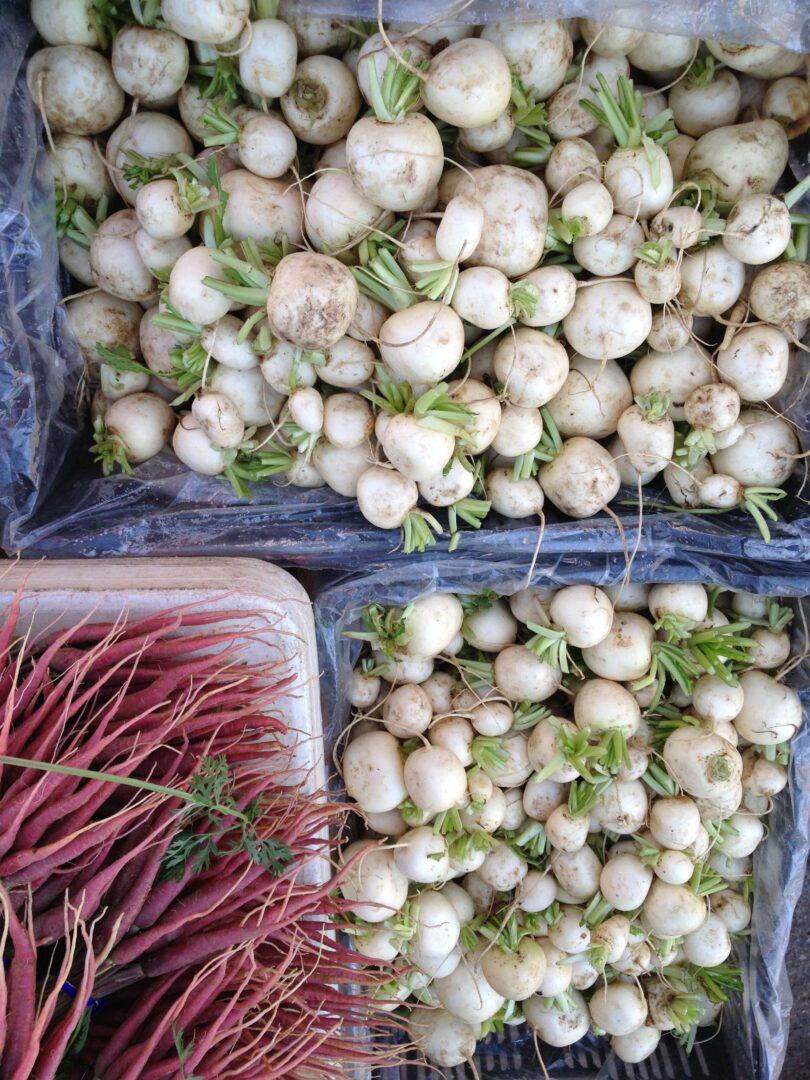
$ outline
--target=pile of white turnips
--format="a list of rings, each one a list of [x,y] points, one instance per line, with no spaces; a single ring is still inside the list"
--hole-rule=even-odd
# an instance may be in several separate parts
[[[191,470],[229,478],[240,494],[278,472],[295,486],[331,488],[355,499],[367,520],[384,529],[402,528],[407,551],[434,542],[442,507],[451,531],[480,524],[491,508],[508,518],[533,518],[548,501],[564,515],[585,519],[607,508],[623,484],[636,487],[663,475],[665,503],[719,512],[741,506],[764,531],[801,450],[794,430],[777,406],[810,312],[807,216],[792,208],[808,185],[774,196],[787,164],[789,133],[802,129],[810,104],[803,57],[773,45],[741,46],[574,20],[386,27],[299,14],[292,3],[269,0],[139,0],[131,24],[105,23],[93,0],[32,0],[32,17],[49,46],[31,56],[27,84],[48,125],[49,159],[58,195],[60,258],[85,292],[65,305],[94,387],[95,452],[107,471],[144,462],[168,445]]]
[[[407,1009],[409,1031],[430,1062],[447,1068],[472,1058],[479,1037],[526,1021],[543,1043],[564,1048],[591,1032],[607,1036],[620,1059],[637,1063],[653,1053],[663,1033],[672,1032],[690,1048],[698,1028],[714,1023],[726,998],[742,987],[733,944],[749,927],[753,852],[767,834],[764,819],[787,780],[788,745],[803,721],[799,697],[781,678],[790,666],[790,610],[774,599],[683,583],[611,587],[526,588],[505,600],[488,591],[476,597],[433,593],[400,610],[371,605],[354,635],[370,645],[352,675],[349,696],[355,712],[342,753],[342,779],[366,819],[368,835],[342,851],[350,871],[341,892],[358,905],[350,939],[369,964],[396,965],[400,973],[381,990],[393,1009]]]

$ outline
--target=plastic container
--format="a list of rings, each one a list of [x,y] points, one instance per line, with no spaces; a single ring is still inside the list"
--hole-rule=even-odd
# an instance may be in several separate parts
[[[137,618],[174,606],[196,604],[207,610],[244,611],[244,627],[262,625],[262,633],[252,639],[245,652],[246,661],[257,664],[284,661],[285,670],[296,679],[291,690],[279,698],[274,708],[288,729],[284,738],[292,750],[289,780],[298,782],[305,792],[322,790],[326,775],[323,747],[315,629],[310,600],[301,585],[285,571],[273,565],[252,560],[199,558],[193,559],[118,560],[104,564],[55,560],[33,566],[6,563],[0,576],[0,607],[7,607],[19,587],[24,589],[19,632],[65,627],[90,614],[94,621],[112,621],[124,614]],[[320,861],[306,869],[318,882],[328,879],[331,869]]]
[[[568,1080],[600,1080],[632,1078],[675,1080],[731,1075],[736,1080],[778,1080],[784,1058],[792,998],[785,968],[793,912],[800,896],[810,844],[810,727],[807,723],[792,741],[789,789],[778,798],[769,821],[769,838],[756,851],[754,863],[755,888],[751,942],[740,958],[744,974],[744,994],[727,1005],[720,1034],[686,1057],[677,1043],[666,1039],[653,1057],[639,1066],[625,1066],[610,1053],[605,1040],[590,1039],[564,1052],[544,1047],[544,1063],[550,1075]],[[315,600],[323,678],[325,733],[328,754],[348,718],[347,681],[361,646],[342,633],[357,622],[361,608],[371,601],[401,606],[433,590],[475,594],[487,588],[506,595],[531,584],[557,586],[586,582],[601,586],[622,581],[624,563],[612,557],[541,559],[529,583],[525,558],[505,559],[500,563],[461,557],[419,562],[404,576],[401,567],[392,565],[327,586]],[[757,564],[709,562],[684,551],[678,560],[641,560],[633,566],[633,580],[651,582],[696,581],[793,599],[797,609],[810,591],[810,575],[800,567],[790,569]],[[524,1025],[483,1041],[476,1059],[480,1076],[497,1076],[502,1080],[534,1080],[541,1075],[532,1039]],[[801,694],[806,718],[810,713],[810,662],[806,657],[787,679]],[[414,1080],[430,1073],[410,1066],[386,1075],[385,1080]],[[794,652],[804,653],[803,618],[797,617],[792,625]],[[471,1069],[459,1068],[445,1072],[453,1080],[474,1080]]]
[[[0,541],[6,550],[69,556],[193,553],[259,555],[314,569],[358,569],[387,558],[398,543],[397,534],[375,530],[361,517],[355,502],[326,489],[304,490],[268,483],[257,486],[252,504],[238,500],[225,481],[190,474],[167,452],[136,469],[136,476],[101,477],[88,452],[90,440],[87,418],[77,404],[82,362],[58,301],[68,285],[58,270],[50,185],[43,172],[42,131],[20,73],[33,33],[26,0],[6,0],[0,55]],[[618,7],[604,0],[480,0],[468,7],[443,0],[385,0],[385,18],[416,20],[449,16],[467,21],[588,15],[653,29],[744,41],[774,41],[797,50],[806,47],[806,0],[788,0],[773,6],[754,0],[682,0],[670,5],[648,0],[628,0]],[[738,513],[705,518],[648,509],[639,543],[645,550],[669,557],[682,547],[732,557],[796,560],[805,557],[810,518],[794,480],[788,498],[776,505],[782,521],[774,527],[771,545],[763,543],[751,519]],[[622,551],[620,533],[604,515],[580,523],[560,518],[549,507],[543,547],[550,554],[565,554],[573,544],[578,551]],[[538,530],[491,516],[479,534],[466,530],[460,545],[465,553],[495,558],[505,538],[512,550],[533,551]],[[377,17],[377,0],[316,0],[315,10],[336,12],[346,18]],[[620,513],[630,546],[636,543],[637,510],[614,506]],[[801,431],[810,428],[808,408],[799,405],[788,412]],[[798,394],[786,389],[786,403]],[[799,157],[793,167],[803,176]]]

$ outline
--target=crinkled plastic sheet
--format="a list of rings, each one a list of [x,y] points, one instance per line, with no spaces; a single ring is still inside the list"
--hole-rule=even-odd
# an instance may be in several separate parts
[[[0,496],[0,540],[5,550],[77,556],[196,553],[269,556],[282,563],[316,569],[357,570],[390,557],[398,536],[371,528],[358,513],[356,503],[325,488],[306,491],[272,483],[257,486],[253,503],[240,502],[223,481],[189,474],[168,451],[137,469],[136,476],[100,477],[88,454],[89,428],[76,396],[82,362],[59,303],[61,293],[49,187],[43,173],[42,132],[20,74],[23,56],[31,38],[27,0],[6,2],[0,51]],[[649,511],[638,539],[634,509],[620,510],[630,546],[666,558],[685,548],[730,557],[804,559],[809,520],[795,483],[792,497],[777,505],[783,521],[773,529],[774,543],[764,546],[749,518],[735,515],[704,517]],[[749,0],[682,0],[670,6],[647,0],[620,8],[632,22],[652,26],[680,11],[688,31],[742,38],[760,24],[784,43],[799,42],[799,13],[808,11],[806,0],[785,0],[780,5]],[[570,552],[621,551],[621,537],[606,516],[579,523],[558,518],[549,506],[543,551],[555,556]],[[496,558],[504,542],[530,553],[538,538],[535,524],[507,523],[493,515],[480,533],[464,532],[463,552]],[[463,16],[490,21],[502,11],[527,16],[552,11],[539,0],[480,2]],[[415,19],[444,9],[426,0],[402,0],[384,8],[387,16],[406,13]],[[557,4],[555,13],[619,13],[601,0]],[[810,413],[795,406],[788,412],[802,431],[810,427]],[[353,1],[341,8],[356,17],[362,5]],[[805,156],[797,156],[796,175],[806,172]],[[342,7],[337,0],[326,0],[318,7]]]
[[[636,1067],[625,1066],[610,1053],[605,1040],[590,1040],[564,1053],[544,1047],[544,1061],[551,1075],[568,1080],[599,1080],[654,1077],[669,1080],[726,1075],[732,1062],[734,1080],[778,1080],[785,1054],[792,997],[784,965],[793,913],[800,896],[810,844],[810,727],[806,724],[794,740],[789,789],[778,798],[770,818],[768,839],[757,850],[754,863],[755,895],[750,946],[740,957],[744,971],[745,995],[726,1008],[720,1037],[697,1048],[688,1060],[676,1042],[665,1039],[651,1061]],[[345,578],[326,587],[316,599],[328,755],[348,720],[347,684],[361,645],[343,635],[345,630],[358,625],[361,608],[372,600],[401,606],[434,590],[474,594],[488,587],[506,596],[525,586],[528,564],[520,551],[509,548],[499,564],[462,555],[414,563],[404,575],[400,564],[390,564],[372,573]],[[699,581],[729,588],[791,598],[796,610],[810,590],[810,573],[765,563],[724,562],[686,551],[678,558],[641,557],[633,568],[634,581]],[[510,1080],[533,1080],[540,1075],[527,1029],[516,1028],[509,1035],[487,1038],[478,1053],[480,1075]],[[622,580],[624,561],[612,555],[585,557],[571,555],[539,560],[531,584],[562,585],[586,582],[598,585],[616,584]],[[806,658],[786,679],[801,692],[806,719],[810,708],[810,662]],[[797,616],[792,627],[794,652],[805,651],[803,619]],[[410,1080],[430,1074],[413,1066],[387,1076],[385,1080]],[[472,1080],[472,1071],[462,1068],[447,1071],[448,1079]]]
[[[806,0],[782,0],[778,3],[769,3],[765,0],[680,0],[670,4],[657,0],[627,0],[617,3],[612,0],[495,0],[456,0],[382,0],[383,19],[423,23],[439,20],[473,23],[508,21],[523,22],[546,18],[583,16],[653,31],[728,41],[758,43],[772,42],[798,52],[810,49],[810,19]],[[346,18],[377,18],[380,0],[297,0],[297,8],[308,13],[340,14]]]

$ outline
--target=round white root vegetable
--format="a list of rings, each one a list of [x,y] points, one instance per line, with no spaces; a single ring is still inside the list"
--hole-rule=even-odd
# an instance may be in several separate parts
[[[370,812],[385,812],[395,809],[408,794],[404,780],[403,761],[398,741],[388,732],[376,731],[362,735],[350,742],[345,752],[342,765],[343,778],[349,796],[356,801],[361,808]]]
[[[122,27],[113,41],[111,62],[116,81],[125,92],[146,105],[159,104],[178,92],[185,82],[188,73],[189,59],[188,47],[184,39],[170,30],[158,30],[136,25]]]
[[[570,360],[570,370],[565,382],[548,406],[548,411],[563,438],[581,436],[597,439],[604,438],[616,431],[618,419],[632,403],[632,394],[629,381],[617,363],[611,360],[607,361],[575,356]]]
[[[426,746],[415,751],[406,758],[404,769],[404,781],[407,794],[417,806],[432,813],[438,813],[455,807],[466,794],[466,774],[460,760],[451,752],[439,746]]]
[[[798,441],[789,423],[772,413],[756,409],[743,409],[738,419],[744,430],[739,439],[731,445],[711,455],[711,463],[715,470],[736,480],[745,487],[750,486],[780,487],[788,478],[795,468],[795,456],[800,452]]]
[[[599,881],[599,888],[604,898],[619,911],[634,911],[643,904],[653,882],[653,872],[635,853],[627,852],[610,859],[602,869]]]
[[[761,671],[746,671],[740,677],[740,686],[743,692],[743,706],[733,721],[734,727],[743,738],[756,745],[772,745],[789,740],[795,735],[802,723],[802,712],[800,699],[796,691]]]
[[[643,904],[644,914],[652,932],[660,937],[666,938],[684,936],[698,930],[703,924],[707,916],[706,901],[684,885],[673,885],[655,879]]]
[[[47,120],[52,131],[81,135],[96,135],[110,128],[122,115],[125,100],[124,92],[116,81],[109,61],[99,53],[83,46],[66,44],[40,50],[31,57],[26,70],[27,85],[32,99]]]
[[[661,1032],[656,1026],[644,1025],[629,1033],[621,1036],[614,1036],[611,1040],[611,1047],[618,1058],[622,1061],[629,1064],[636,1064],[645,1060],[653,1054],[657,1048],[661,1038]]]
[[[452,308],[439,302],[423,301],[390,316],[380,328],[380,351],[383,359],[396,378],[419,384],[438,384],[458,366],[464,348],[464,333],[462,321]]]
[[[701,823],[699,810],[692,799],[684,796],[657,799],[652,804],[650,811],[649,827],[654,840],[664,848],[674,850],[684,850],[692,847],[697,838]]]
[[[548,197],[544,183],[532,173],[507,165],[492,165],[475,170],[460,182],[457,194],[473,199],[481,207],[484,216],[481,240],[467,262],[471,265],[485,265],[499,270],[511,279],[527,274],[536,268],[543,254],[548,216]]]
[[[250,0],[199,0],[191,7],[182,0],[165,0],[162,4],[162,16],[168,26],[178,34],[193,41],[217,45],[229,42],[238,37],[250,14]]]
[[[791,240],[792,228],[789,210],[783,200],[768,194],[751,194],[737,201],[727,218],[722,240],[727,251],[738,259],[750,265],[757,265],[770,262],[782,255]]]
[[[726,889],[711,895],[711,913],[722,921],[730,933],[739,933],[749,925],[751,917],[751,910],[749,905],[741,894],[730,889]]]
[[[558,687],[561,675],[560,669],[539,659],[536,655],[523,645],[511,645],[499,653],[494,664],[495,683],[499,690],[510,700],[517,701],[542,702],[552,695]]]
[[[444,1009],[412,1010],[409,1021],[409,1030],[413,1039],[426,1058],[440,1068],[452,1068],[472,1059],[480,1031],[480,1025],[468,1023]]]
[[[717,128],[701,136],[691,150],[686,163],[687,177],[692,178],[707,172],[712,172],[718,198],[733,203],[746,195],[772,192],[784,170],[788,160],[788,140],[784,128],[774,120],[767,119]]]
[[[682,727],[672,732],[664,745],[663,756],[668,770],[687,794],[703,798],[712,798],[730,792],[739,782],[742,771],[741,757],[735,747],[722,737],[702,728]]]
[[[335,170],[325,173],[318,178],[310,191],[305,210],[305,221],[307,234],[315,246],[322,252],[338,252],[352,245],[365,235],[373,225],[384,227],[390,222],[390,215],[364,196],[355,186],[347,172]]]
[[[515,952],[508,952],[496,946],[485,951],[482,955],[481,964],[484,975],[491,988],[509,1000],[524,1001],[538,991],[544,980],[546,969],[546,956],[540,944],[532,938],[523,938]]]
[[[271,284],[267,304],[268,323],[273,333],[296,346],[314,350],[328,348],[344,337],[354,317],[357,304],[358,288],[352,275],[345,266],[329,256],[307,252],[297,252],[286,256],[278,265]]]
[[[406,740],[414,736],[422,734],[428,727],[433,717],[433,712],[429,698],[420,685],[406,684],[397,688],[386,698],[383,708],[383,724],[389,733],[399,739]]]
[[[453,43],[437,54],[431,63],[423,86],[423,97],[429,112],[445,122],[464,129],[494,122],[509,104],[512,87],[512,78],[508,63],[501,50],[487,40],[471,38]]]
[[[505,999],[490,986],[483,972],[482,965],[482,948],[467,956],[465,963],[459,965],[452,974],[434,980],[433,986],[442,1006],[453,1015],[471,1024],[482,1023],[493,1016],[501,1008]]]
[[[618,731],[627,738],[632,737],[639,725],[641,717],[639,705],[631,693],[618,683],[603,679],[589,679],[581,686],[574,701],[574,715],[577,726],[581,729],[588,728],[595,732]]]
[[[774,264],[766,267],[758,273],[751,286],[749,301],[753,312],[757,318],[781,327],[787,327],[810,320],[810,264],[792,261]]]
[[[618,492],[621,482],[618,469],[609,451],[590,438],[575,437],[566,441],[553,461],[541,467],[539,475],[540,484],[545,495],[557,509],[571,517],[580,518],[591,517],[606,507]]]
[[[595,675],[617,681],[628,682],[641,678],[648,671],[652,657],[652,646],[655,635],[654,627],[649,620],[633,611],[620,611],[615,613],[610,633],[599,643],[583,651],[583,660]]]
[[[593,1023],[612,1036],[628,1035],[643,1025],[647,1018],[648,1012],[646,999],[641,989],[633,983],[616,982],[598,988],[589,1000],[588,1005]]]
[[[213,391],[207,391],[195,397],[192,403],[192,415],[212,443],[217,447],[224,449],[234,449],[240,446],[243,441],[245,433],[245,425],[235,405],[226,395]]]
[[[114,402],[104,413],[105,439],[112,440],[122,448],[127,461],[131,464],[142,463],[159,453],[167,443],[175,427],[175,416],[171,406],[155,393],[140,392],[129,394]]]
[[[156,283],[151,271],[142,260],[136,241],[139,224],[136,214],[130,210],[121,210],[107,218],[99,227],[92,239],[89,256],[91,273],[96,284],[107,292],[122,299],[144,302],[155,298]]]
[[[726,924],[716,915],[710,912],[700,928],[685,936],[683,944],[684,955],[688,961],[701,967],[713,968],[722,964],[728,959],[731,952],[731,942]]]
[[[565,1009],[549,1004],[547,995],[533,996],[523,1003],[523,1011],[527,1022],[543,1042],[555,1047],[570,1047],[589,1031],[591,1020],[589,1010],[584,998],[580,992],[573,990],[568,993],[569,1000]]]
[[[371,116],[360,118],[349,131],[346,147],[347,163],[352,180],[359,191],[373,203],[390,211],[401,212],[419,208],[435,189],[441,176],[444,159],[444,151],[438,130],[429,118],[420,113],[410,113],[398,123],[386,123]]]
[[[401,909],[407,898],[408,881],[395,864],[392,852],[367,841],[358,841],[347,846],[342,852],[341,860],[344,865],[351,864],[340,880],[340,890],[345,899],[355,904],[354,913],[357,917],[372,923],[383,922]]]
[[[569,372],[569,361],[564,347],[549,335],[539,330],[526,327],[502,338],[495,351],[493,369],[495,375],[504,385],[504,393],[511,404],[524,408],[540,407],[550,401],[563,389]]]
[[[508,891],[514,889],[528,872],[528,863],[510,847],[501,841],[496,841],[477,872],[481,879],[498,891]]]
[[[328,146],[347,135],[353,125],[362,101],[356,80],[347,65],[337,58],[326,55],[312,55],[300,62],[296,68],[293,82],[289,89],[280,99],[280,106],[286,122],[297,138],[305,143]]]
[[[745,282],[745,268],[743,263],[728,252],[721,242],[714,242],[694,253],[686,253],[681,268],[681,285],[680,298],[682,303],[697,314],[717,316],[728,310],[740,297]]]
[[[564,320],[565,336],[571,347],[583,356],[600,361],[619,358],[634,350],[646,340],[652,326],[652,309],[633,284],[625,281],[598,281],[579,288],[573,307]]]
[[[239,72],[243,87],[258,97],[272,99],[281,97],[292,85],[296,72],[297,44],[294,32],[287,23],[277,19],[266,18],[253,20],[243,33],[240,43],[239,62]]]
[[[600,589],[585,585],[578,585],[560,589],[553,597],[549,610],[553,622],[564,630],[569,644],[579,648],[593,647],[603,640],[610,631],[613,619],[613,606],[607,595]]]

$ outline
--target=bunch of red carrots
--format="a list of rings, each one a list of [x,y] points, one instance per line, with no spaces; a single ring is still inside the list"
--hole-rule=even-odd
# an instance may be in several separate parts
[[[331,877],[331,853],[348,811],[343,804],[305,794],[290,779],[290,754],[273,707],[294,682],[282,667],[260,670],[246,662],[245,647],[258,628],[245,628],[245,614],[187,608],[107,625],[87,620],[59,632],[20,636],[20,597],[16,598],[0,629],[0,1080],[191,1080],[330,1079],[391,1056],[382,1038],[389,1017],[374,995],[389,973],[360,970],[332,932],[345,913]]]

